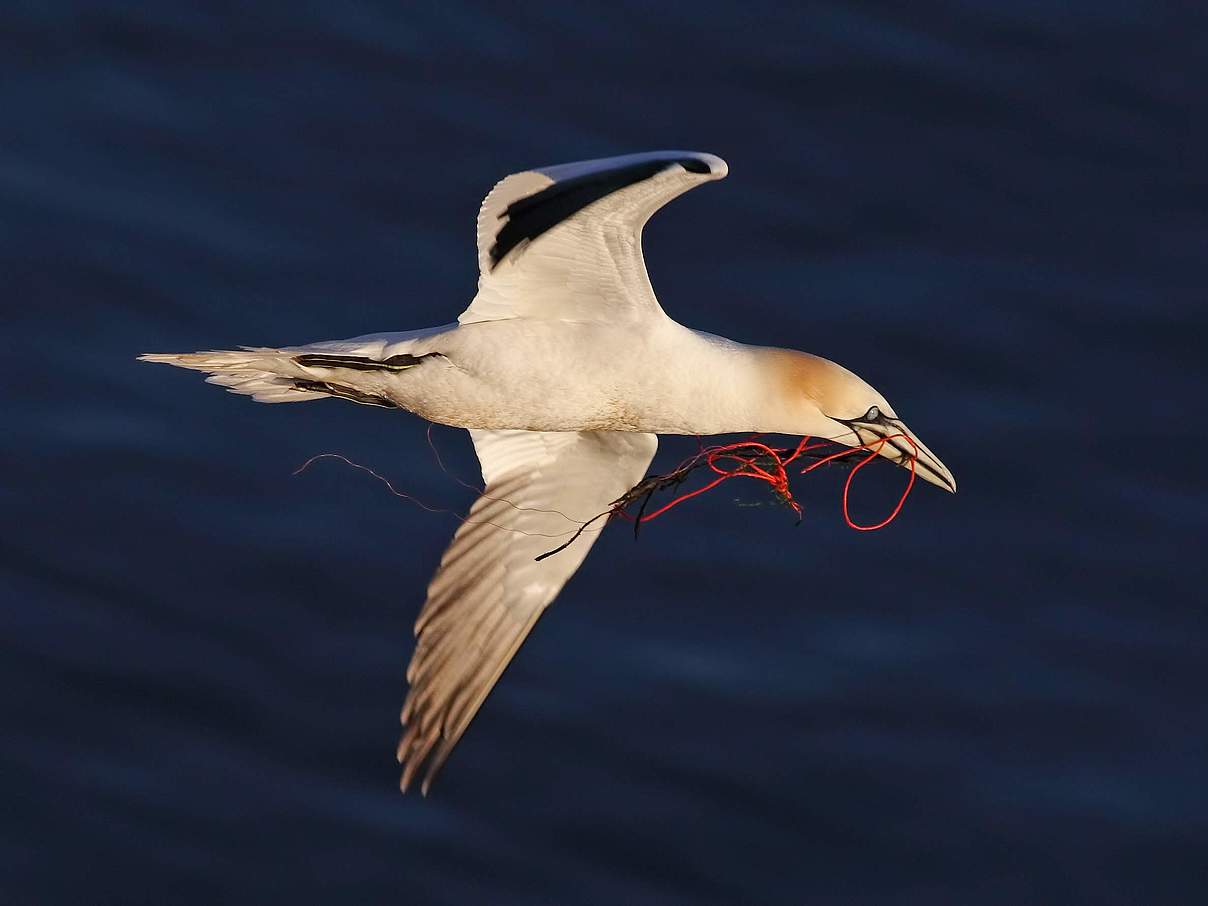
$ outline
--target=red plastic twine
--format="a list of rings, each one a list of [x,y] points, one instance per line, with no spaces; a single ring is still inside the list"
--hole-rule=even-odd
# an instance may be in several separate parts
[[[704,456],[709,467],[718,477],[701,487],[678,496],[656,510],[641,517],[640,521],[644,523],[659,516],[683,502],[712,489],[728,479],[736,477],[749,477],[767,482],[795,511],[800,517],[802,509],[792,497],[785,467],[804,450],[809,438],[804,438],[792,455],[783,458],[776,449],[753,440],[704,449],[679,467],[682,468]],[[775,465],[775,471],[770,472],[759,466],[757,459],[767,456]],[[737,451],[753,449],[758,452],[749,456],[740,455]],[[733,468],[724,468],[720,463],[733,463]]]
[[[889,525],[900,513],[915,483],[918,448],[912,438],[905,434],[899,433],[878,438],[874,445],[863,444],[859,446],[870,451],[867,455],[853,467],[844,484],[842,499],[843,516],[847,525],[856,531],[874,531]],[[910,444],[913,451],[910,461],[910,477],[896,505],[887,517],[880,522],[872,525],[860,525],[851,518],[849,508],[849,494],[852,483],[858,472],[878,457],[884,445],[889,441],[901,437]],[[828,462],[843,455],[846,451],[841,452],[821,459],[802,470],[802,474],[808,473]]]
[[[807,454],[834,446],[835,442],[804,437],[794,448],[775,448],[758,440],[761,435],[755,435],[743,441],[712,447],[701,445],[699,450],[666,475],[653,476],[637,486],[613,508],[586,522],[564,517],[580,526],[568,542],[536,558],[540,560],[557,553],[573,543],[587,526],[612,513],[639,525],[661,516],[680,504],[715,488],[731,478],[744,477],[766,482],[780,499],[792,508],[800,521],[803,507],[794,499],[789,483],[788,466]],[[847,526],[856,531],[873,531],[886,527],[898,517],[915,483],[918,446],[907,434],[897,433],[851,447],[842,447],[809,463],[799,473],[805,475],[861,449],[868,451],[852,468],[844,483],[842,497],[842,513]],[[893,510],[882,521],[869,525],[857,524],[850,515],[849,500],[852,483],[859,472],[879,456],[885,444],[898,438],[904,439],[912,448],[909,479]],[[693,469],[705,464],[716,475],[701,487],[679,494],[650,513],[640,510],[635,517],[624,509],[638,500],[648,500],[657,490],[679,484]],[[384,476],[339,454],[323,453],[308,460],[294,474],[305,472],[316,460],[332,458],[365,472],[384,483],[392,494],[410,501],[432,513],[450,513],[454,511],[432,506],[399,490]],[[432,441],[430,427],[429,443],[442,471],[450,475]],[[460,484],[482,495],[484,490],[452,476]],[[454,512],[457,519],[470,524],[480,524]],[[555,538],[562,535],[540,535]],[[559,512],[553,509],[538,512]]]
[[[874,442],[840,450],[810,463],[800,474],[807,474],[833,461],[850,455],[853,449],[865,449],[869,452],[852,469],[845,482],[842,497],[843,518],[849,527],[858,531],[873,531],[886,527],[898,517],[913,487],[916,478],[917,444],[909,437],[901,433],[878,438]],[[752,438],[746,441],[702,449],[679,466],[676,471],[689,468],[704,458],[705,463],[717,476],[703,486],[679,495],[652,512],[636,517],[636,521],[644,523],[656,518],[682,503],[714,488],[731,478],[746,477],[763,481],[801,517],[802,507],[793,497],[788,480],[787,466],[804,454],[827,447],[830,441],[811,442],[812,438],[806,436],[791,450],[775,449]],[[850,489],[858,472],[878,457],[885,444],[899,437],[905,439],[911,446],[914,452],[910,460],[910,477],[896,505],[886,518],[876,524],[862,525],[852,519],[849,505]],[[631,520],[635,518],[621,510],[621,515]]]

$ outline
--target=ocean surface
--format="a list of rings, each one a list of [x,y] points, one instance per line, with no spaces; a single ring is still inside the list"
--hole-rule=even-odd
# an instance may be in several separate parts
[[[7,0],[0,14],[0,904],[348,903],[451,904],[1145,904],[1202,902],[1208,882],[1205,331],[1208,326],[1208,21],[1191,3],[775,3],[164,3]],[[137,353],[284,344],[449,323],[475,292],[474,219],[481,197],[502,175],[537,165],[664,147],[709,150],[728,160],[731,176],[676,201],[652,220],[645,241],[651,279],[671,316],[710,333],[810,350],[846,364],[877,386],[959,479],[956,497],[921,484],[890,528],[856,534],[840,519],[840,472],[799,480],[803,525],[756,488],[720,489],[633,533],[611,526],[504,676],[427,798],[399,795],[394,751],[413,619],[456,520],[407,505],[364,474],[327,460],[292,476],[313,453],[342,452],[433,504],[465,509],[472,495],[435,464],[418,417],[332,401],[264,407],[203,384],[197,375],[135,362]],[[872,520],[891,507],[905,475],[886,466],[860,476],[855,515]],[[438,427],[432,436],[454,474],[477,478],[465,432]],[[670,467],[694,444],[668,439],[654,467]]]

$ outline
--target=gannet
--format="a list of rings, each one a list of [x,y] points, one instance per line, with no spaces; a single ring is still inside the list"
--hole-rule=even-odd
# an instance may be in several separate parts
[[[404,792],[422,770],[424,794],[529,631],[578,567],[603,527],[595,522],[566,550],[541,561],[535,559],[608,508],[642,479],[655,453],[658,434],[773,433],[827,438],[852,446],[902,434],[917,445],[917,475],[944,489],[955,492],[953,475],[903,423],[881,393],[846,368],[811,353],[744,344],[684,327],[664,313],[649,282],[641,247],[642,228],[655,211],[679,194],[728,174],[724,160],[706,152],[658,151],[541,167],[507,176],[484,199],[477,218],[478,291],[455,324],[293,346],[175,354],[146,354],[141,359],[210,373],[206,381],[269,404],[332,398],[412,412],[432,422],[469,429],[485,486],[442,557],[415,626],[417,644],[406,674],[410,687],[400,716],[404,729],[397,751]],[[910,452],[900,440],[880,444],[880,456],[908,466]]]

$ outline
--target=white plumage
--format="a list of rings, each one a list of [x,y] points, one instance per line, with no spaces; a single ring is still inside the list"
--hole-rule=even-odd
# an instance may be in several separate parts
[[[542,168],[508,176],[487,195],[478,217],[479,292],[454,325],[298,346],[141,357],[209,373],[208,381],[263,402],[290,402],[332,396],[416,413],[431,421],[469,428],[486,485],[442,559],[415,627],[418,643],[407,674],[411,687],[402,714],[405,730],[398,748],[404,790],[422,770],[424,792],[532,626],[580,564],[603,526],[596,522],[565,550],[540,562],[534,558],[562,543],[641,480],[655,452],[657,433],[704,434],[744,431],[813,435],[855,445],[902,432],[918,444],[918,475],[946,489],[956,490],[950,471],[906,429],[882,395],[843,367],[807,353],[745,345],[685,328],[665,315],[650,286],[641,250],[642,225],[671,198],[729,172],[720,157],[694,152],[653,152]],[[905,465],[905,451],[885,443],[880,455]]]

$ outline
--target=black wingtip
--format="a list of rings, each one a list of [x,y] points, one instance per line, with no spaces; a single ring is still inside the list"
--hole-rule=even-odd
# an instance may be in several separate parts
[[[499,217],[506,219],[489,251],[491,271],[511,252],[526,241],[532,241],[593,203],[613,193],[654,176],[677,164],[693,174],[708,174],[712,172],[709,163],[697,157],[685,156],[641,160],[612,168],[593,171],[556,182],[537,192],[513,202]]]

